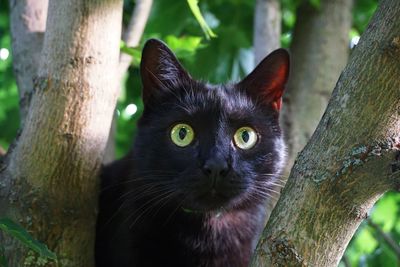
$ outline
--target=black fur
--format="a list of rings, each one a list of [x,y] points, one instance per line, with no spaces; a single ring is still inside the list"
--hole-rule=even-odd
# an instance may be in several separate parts
[[[273,194],[284,159],[284,149],[281,132],[278,121],[280,100],[288,71],[288,56],[286,51],[278,50],[268,57],[246,78],[239,84],[214,86],[193,80],[183,69],[170,50],[162,43],[156,40],[149,40],[144,48],[141,69],[144,90],[143,95],[145,109],[138,125],[138,132],[133,149],[127,156],[104,169],[102,175],[102,193],[100,199],[100,211],[98,219],[96,247],[96,267],[152,266],[195,266],[224,267],[247,266],[263,226],[265,215],[265,201]],[[195,133],[195,140],[188,147],[177,147],[170,139],[170,128],[180,121],[191,125]],[[259,138],[257,144],[249,150],[242,150],[234,145],[232,138],[236,130],[244,126],[250,126],[256,130]],[[212,173],[205,171],[205,166],[210,162],[224,166],[224,172]]]

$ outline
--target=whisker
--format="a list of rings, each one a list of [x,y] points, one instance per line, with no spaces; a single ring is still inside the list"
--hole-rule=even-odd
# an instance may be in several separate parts
[[[182,199],[182,200],[177,206],[171,213],[165,221],[163,225],[165,226],[173,216],[179,209],[186,199],[188,195],[189,194],[187,194],[183,196]]]
[[[169,196],[174,191],[169,190],[171,191],[167,191],[153,198],[141,206],[142,207],[136,210],[139,211],[145,208],[137,217],[136,218],[133,222],[133,223],[130,224],[129,228],[131,229],[142,216],[155,207],[156,207],[159,202],[159,200],[153,203],[152,202],[157,198],[161,196]],[[152,204],[146,208],[145,209],[146,205],[148,204]],[[136,215],[136,212],[135,213]]]

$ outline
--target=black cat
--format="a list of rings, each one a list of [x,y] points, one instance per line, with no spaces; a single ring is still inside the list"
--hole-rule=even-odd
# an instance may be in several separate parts
[[[133,149],[127,156],[104,169],[102,175],[102,189],[97,229],[96,254],[97,267],[156,266],[169,267],[190,266],[231,267],[248,265],[265,220],[265,203],[270,197],[279,180],[278,176],[284,163],[285,150],[278,121],[281,99],[289,71],[289,55],[284,49],[278,49],[265,58],[252,73],[239,83],[228,85],[213,85],[193,80],[183,68],[169,49],[162,42],[153,39],[148,41],[144,47],[141,65],[141,74],[143,85],[144,112],[138,124],[138,132]]]

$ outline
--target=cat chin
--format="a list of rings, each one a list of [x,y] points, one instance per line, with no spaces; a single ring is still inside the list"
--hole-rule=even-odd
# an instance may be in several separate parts
[[[229,196],[217,193],[216,194],[208,193],[207,194],[203,194],[193,198],[193,199],[184,202],[181,206],[182,211],[189,213],[205,214],[212,215],[219,214],[222,212],[228,212],[236,209],[240,209],[247,208],[247,205],[243,203],[241,195],[233,195]]]
[[[189,215],[193,215],[210,216],[219,216],[225,212],[227,212],[227,210],[226,209],[222,207],[213,209],[191,209],[183,207],[181,207],[182,212],[183,212]]]
[[[230,199],[222,195],[217,194],[213,196],[210,194],[206,195],[202,195],[197,198],[193,199],[193,200],[183,204],[184,210],[190,210],[195,211],[199,213],[205,213],[217,211],[228,207],[230,203]]]

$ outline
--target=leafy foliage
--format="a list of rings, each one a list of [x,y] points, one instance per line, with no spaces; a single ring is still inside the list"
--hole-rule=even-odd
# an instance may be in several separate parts
[[[11,220],[7,218],[2,218],[4,219],[0,219],[0,230],[1,230],[19,240],[23,244],[27,247],[36,252],[43,258],[49,258],[47,259],[57,260],[57,256],[52,252],[48,249],[46,245],[41,243],[35,239],[21,226],[17,224]],[[4,254],[0,248],[0,260],[1,266],[7,266],[6,261]]]
[[[0,244],[0,267],[8,267],[7,259],[6,259],[5,255],[5,251],[4,246],[3,248]]]
[[[393,250],[384,239],[381,233],[376,228],[372,227],[365,221],[361,225],[356,234],[351,241],[345,255],[351,263],[351,266],[399,266],[400,262],[400,255],[396,255]],[[382,198],[378,202],[371,211],[370,220],[375,224],[398,245],[400,238],[400,194],[393,192],[389,192]]]
[[[0,1],[0,49],[6,49],[2,51],[9,51],[9,56],[5,59],[0,59],[0,124],[1,128],[0,135],[0,146],[7,149],[15,136],[19,125],[18,94],[17,88],[12,68],[11,41],[11,37],[9,33],[9,16],[8,12],[7,1]]]
[[[187,0],[189,6],[193,14],[199,23],[207,39],[209,39],[213,37],[217,37],[217,36],[211,29],[208,25],[200,11],[198,4],[198,0]]]

